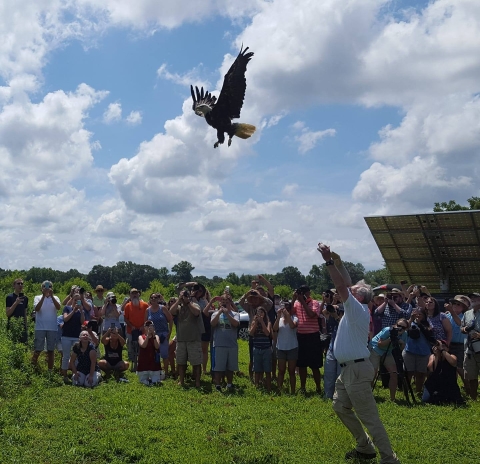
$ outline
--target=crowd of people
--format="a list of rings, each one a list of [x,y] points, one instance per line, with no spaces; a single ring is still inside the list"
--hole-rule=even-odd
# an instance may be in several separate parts
[[[41,294],[34,297],[33,306],[35,320],[33,364],[37,364],[40,353],[46,350],[48,369],[53,370],[55,349],[62,353],[61,372],[66,383],[94,387],[105,376],[114,376],[118,381],[127,382],[124,373],[130,369],[138,374],[139,381],[146,385],[158,384],[168,376],[176,378],[184,386],[188,363],[192,366],[192,376],[196,386],[200,386],[201,374],[209,374],[217,390],[233,390],[233,374],[239,370],[237,333],[240,324],[239,307],[249,315],[249,375],[255,386],[271,391],[273,379],[278,391],[282,392],[285,379],[288,373],[288,390],[293,394],[297,391],[297,375],[302,393],[306,390],[307,370],[311,371],[317,392],[333,400],[336,380],[342,371],[334,349],[339,324],[344,316],[344,302],[336,288],[325,290],[320,301],[313,299],[307,285],[297,288],[289,301],[279,297],[268,280],[260,274],[240,300],[235,303],[227,287],[222,295],[212,297],[202,284],[195,282],[178,284],[178,297],[165,301],[163,295],[154,292],[145,302],[139,290],[132,288],[128,297],[119,303],[115,294],[98,285],[93,294],[75,285],[62,302],[54,293],[53,283],[47,280],[41,284]],[[423,285],[403,285],[374,296],[368,303],[370,317],[368,338],[369,358],[377,375],[379,369],[386,375],[391,401],[396,399],[399,375],[405,375],[409,383],[413,384],[416,394],[426,402],[463,402],[456,377],[461,377],[466,394],[473,399],[477,398],[480,357],[480,294],[458,295],[440,304]],[[13,292],[6,297],[6,310],[9,322],[12,318],[24,319],[23,330],[18,337],[19,342],[27,342],[27,312],[30,299],[22,293],[23,279],[15,279]],[[324,375],[322,392],[320,370],[323,366]],[[125,344],[129,360],[123,360]],[[172,338],[174,324],[177,332]]]

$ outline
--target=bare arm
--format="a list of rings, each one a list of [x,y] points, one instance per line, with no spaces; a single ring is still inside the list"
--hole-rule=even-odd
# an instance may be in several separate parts
[[[231,315],[229,310],[227,309],[224,313],[227,317],[230,323],[233,327],[238,327],[239,323],[239,322],[235,317]]]
[[[218,310],[214,316],[212,317],[211,322],[211,326],[214,327],[218,325],[219,319],[222,312],[221,310]]]
[[[180,299],[177,299],[171,306],[169,310],[170,314],[173,316],[177,315],[178,313],[178,308],[180,301]]]
[[[347,300],[349,296],[348,286],[351,285],[351,280],[349,276],[348,279],[344,279],[341,273],[335,264],[326,266],[332,280],[338,293],[344,302]],[[318,250],[322,255],[323,259],[327,262],[330,262],[332,259],[332,254],[329,247],[322,243],[318,243]],[[348,273],[343,265],[343,269]]]
[[[258,279],[267,289],[268,294],[272,296],[273,298],[274,294],[274,288],[272,284],[262,275],[258,275],[257,277]]]
[[[342,261],[340,257],[337,253],[333,252],[332,253],[332,259],[334,260],[335,266],[338,270],[346,286],[348,287],[352,286],[352,283],[351,278]]]
[[[448,318],[444,318],[446,319],[443,319],[442,324],[446,333],[447,337],[446,341],[448,346],[450,346],[453,334],[452,326],[450,321]]]

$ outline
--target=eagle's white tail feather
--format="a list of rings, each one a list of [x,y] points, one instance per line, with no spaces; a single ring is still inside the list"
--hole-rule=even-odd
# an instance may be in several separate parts
[[[235,132],[235,136],[240,137],[238,138],[246,139],[252,136],[256,130],[256,127],[252,125],[243,123],[237,123],[236,126]]]

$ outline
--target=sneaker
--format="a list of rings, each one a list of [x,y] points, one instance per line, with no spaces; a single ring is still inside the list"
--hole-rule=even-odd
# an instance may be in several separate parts
[[[127,383],[129,383],[129,380],[128,379],[124,377],[120,377],[118,380],[118,382]]]
[[[346,453],[345,458],[345,460],[351,460],[355,459],[362,460],[371,460],[376,458],[376,453],[364,453],[360,452],[355,449],[351,451]]]
[[[69,376],[64,376],[63,379],[64,384],[67,385],[71,384],[72,383],[68,377]]]
[[[220,385],[216,385],[216,387],[215,385],[216,391],[221,392],[222,392],[222,387]]]

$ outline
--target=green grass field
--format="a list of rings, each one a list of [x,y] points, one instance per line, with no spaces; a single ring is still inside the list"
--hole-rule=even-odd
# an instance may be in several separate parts
[[[11,343],[5,333],[5,306],[0,304],[0,463],[193,463],[243,464],[298,463],[342,463],[346,452],[354,446],[353,439],[334,414],[330,402],[315,394],[313,380],[308,379],[306,395],[270,394],[255,390],[247,375],[235,376],[236,391],[232,394],[213,392],[209,376],[202,376],[202,389],[178,387],[174,379],[167,379],[162,386],[149,388],[139,384],[135,374],[127,373],[130,383],[103,382],[93,390],[64,385],[60,374],[48,375],[45,356],[41,355],[38,373],[30,365],[31,348]],[[391,438],[393,447],[403,463],[467,464],[480,463],[477,426],[480,415],[480,404],[469,401],[466,407],[407,406],[401,402],[394,404],[387,401],[388,392],[377,385],[375,392],[381,417]],[[248,343],[240,341],[240,370],[248,373]],[[33,336],[33,324],[29,326]],[[55,367],[60,367],[58,358]]]

